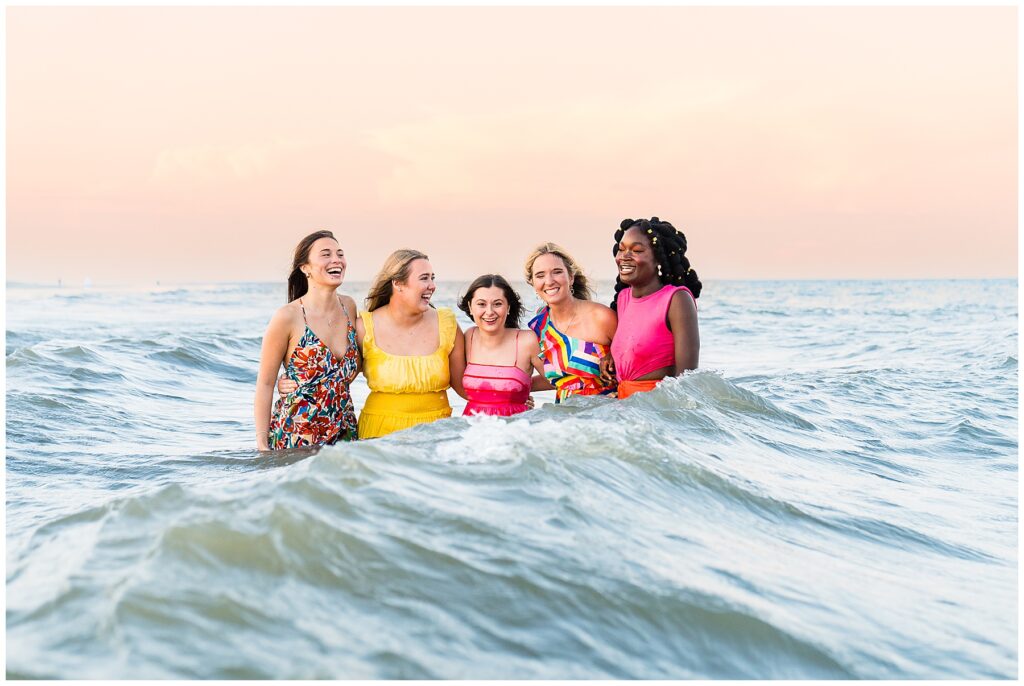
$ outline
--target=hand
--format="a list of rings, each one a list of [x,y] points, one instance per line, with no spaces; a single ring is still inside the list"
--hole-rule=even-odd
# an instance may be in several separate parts
[[[606,385],[611,385],[616,382],[614,361],[611,355],[606,356],[601,358],[599,365],[599,379]]]
[[[298,384],[283,374],[278,378],[277,387],[279,394],[286,395],[294,392],[298,388]]]
[[[530,409],[534,409],[535,407],[535,402],[531,394],[527,399],[525,403],[528,408]]]

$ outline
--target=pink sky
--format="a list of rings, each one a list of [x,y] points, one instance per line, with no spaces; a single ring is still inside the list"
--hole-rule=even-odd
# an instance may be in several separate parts
[[[463,279],[494,270],[518,278],[526,253],[544,239],[563,243],[596,278],[615,278],[609,246],[621,218],[658,214],[686,232],[691,260],[703,279],[1016,277],[1017,271],[1017,8],[696,8],[364,8],[51,8],[7,7],[7,277],[8,281],[124,283],[283,279],[297,239],[316,228],[332,228],[349,254],[349,279],[369,279],[392,249],[409,246],[429,252],[440,279]]]

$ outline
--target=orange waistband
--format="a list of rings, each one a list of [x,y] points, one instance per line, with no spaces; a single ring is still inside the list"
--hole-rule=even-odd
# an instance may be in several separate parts
[[[654,389],[661,381],[661,378],[656,380],[622,381],[618,381],[618,398],[622,399],[626,398],[635,393],[640,392],[646,392]]]

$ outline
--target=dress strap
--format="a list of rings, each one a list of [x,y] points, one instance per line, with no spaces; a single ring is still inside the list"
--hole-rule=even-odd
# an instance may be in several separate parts
[[[518,340],[520,332],[521,331],[517,330],[515,338],[515,344],[514,342],[515,352],[515,356],[513,366],[518,367]]]
[[[339,303],[345,315],[348,322],[348,328],[354,328],[354,323],[351,316],[346,307],[343,300],[340,295],[337,295]]]
[[[372,312],[368,311],[359,312],[359,316],[362,318],[364,325],[364,345],[368,344],[375,345],[375,340],[374,333]]]
[[[470,363],[471,349],[471,344],[475,334],[476,328],[475,327],[467,331],[466,340],[466,361],[468,365]]]
[[[437,309],[439,332],[439,339],[440,346],[437,352],[446,357],[450,354],[454,346],[458,326],[454,314],[450,308],[442,307]]]
[[[306,318],[306,315],[303,303],[302,302],[301,298],[298,299],[304,322],[308,327],[308,322]]]

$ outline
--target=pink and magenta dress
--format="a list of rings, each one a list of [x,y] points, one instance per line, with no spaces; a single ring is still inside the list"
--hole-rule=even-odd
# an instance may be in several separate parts
[[[675,362],[673,335],[666,322],[668,311],[672,298],[677,291],[685,291],[692,297],[690,290],[684,286],[665,285],[657,291],[646,296],[638,298],[632,295],[632,288],[625,288],[618,293],[616,304],[618,323],[611,350],[618,380],[618,397],[624,398],[633,393],[652,390],[661,380],[637,380],[643,376],[662,368],[674,366]]]
[[[472,336],[467,336],[466,349],[467,363],[463,379],[463,386],[468,400],[463,416],[479,415],[511,416],[525,411],[529,409],[526,403],[530,395],[531,383],[530,375],[518,367],[518,332],[516,339],[516,354],[512,365],[490,365],[473,363],[469,361]]]
[[[279,397],[273,409],[269,431],[269,447],[273,450],[333,444],[339,441],[357,440],[357,423],[349,385],[358,373],[358,347],[352,318],[342,303],[348,321],[346,351],[339,359],[306,323],[303,335],[286,363],[286,376],[298,384],[297,390]],[[305,310],[300,300],[303,317],[305,324]]]

